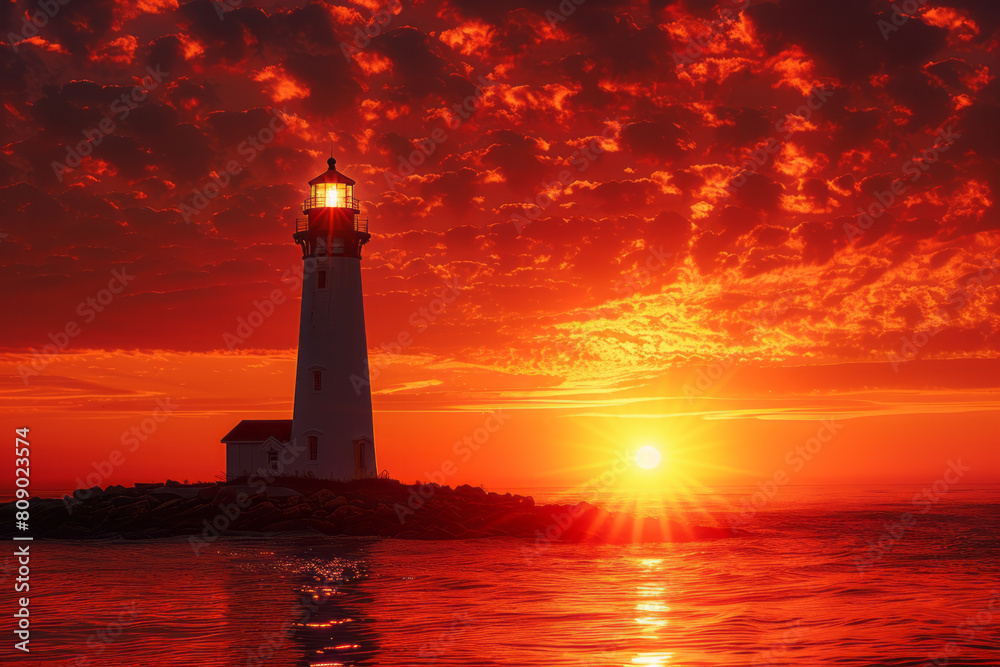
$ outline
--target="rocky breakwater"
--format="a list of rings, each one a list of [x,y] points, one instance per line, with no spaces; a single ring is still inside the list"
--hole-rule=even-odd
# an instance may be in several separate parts
[[[128,539],[188,536],[206,543],[224,535],[260,536],[305,531],[348,536],[377,536],[402,539],[444,540],[501,537],[532,539],[533,543],[565,541],[609,543],[688,541],[733,537],[740,532],[725,528],[694,526],[658,518],[639,518],[581,503],[574,505],[536,505],[532,498],[518,495],[490,493],[479,487],[426,485],[412,486],[389,480],[371,480],[343,483],[291,479],[281,481],[282,486],[243,486],[235,484],[183,485],[173,482],[80,490],[60,500],[31,498],[29,535],[43,539],[123,538]],[[0,507],[0,536],[9,537],[14,533],[14,503]]]

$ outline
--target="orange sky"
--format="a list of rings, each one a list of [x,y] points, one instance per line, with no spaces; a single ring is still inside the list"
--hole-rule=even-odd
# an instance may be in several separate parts
[[[664,453],[664,465],[652,472],[634,471],[616,484],[692,489],[719,484],[753,484],[785,469],[794,484],[886,483],[932,483],[951,459],[973,466],[966,482],[994,482],[1000,472],[994,437],[1000,422],[997,390],[985,386],[960,390],[930,387],[954,381],[957,369],[979,373],[972,363],[997,371],[997,362],[918,362],[909,381],[893,378],[867,364],[776,369],[733,364],[710,386],[698,383],[701,368],[676,370],[639,381],[575,381],[529,374],[502,373],[464,362],[398,357],[375,383],[376,434],[382,465],[401,480],[432,479],[452,461],[457,471],[446,475],[447,483],[484,483],[493,488],[532,486],[577,486],[609,469],[619,450],[652,443]],[[91,353],[62,354],[45,383],[10,395],[3,426],[30,425],[37,485],[58,488],[99,481],[100,485],[159,479],[214,479],[224,470],[224,451],[218,440],[239,418],[286,418],[291,411],[294,359],[290,352],[270,354]],[[832,424],[831,436],[817,452],[797,451],[821,430],[825,419]],[[500,416],[501,427],[487,437],[483,429],[490,413]],[[868,380],[882,377],[886,386],[873,388]],[[468,435],[476,446],[458,444]],[[129,435],[134,426],[142,439]]]
[[[4,144],[0,157],[0,268],[6,319],[0,334],[1,422],[32,427],[36,485],[70,488],[122,448],[121,434],[144,423],[164,399],[178,406],[99,483],[214,478],[223,472],[222,437],[240,418],[290,418],[301,257],[290,235],[308,180],[322,171],[331,142],[341,170],[353,179],[373,236],[362,260],[380,465],[404,481],[425,477],[456,456],[452,447],[499,408],[510,418],[448,481],[505,486],[574,486],[604,471],[618,449],[652,442],[666,455],[660,470],[629,476],[628,484],[751,484],[775,474],[828,418],[843,425],[792,483],[932,482],[951,458],[973,465],[967,482],[996,481],[1000,346],[999,85],[995,73],[1000,13],[976,3],[942,1],[886,31],[889,4],[865,0],[820,5],[806,0],[707,3],[695,1],[585,3],[553,20],[550,2],[401,4],[371,41],[354,40],[380,4],[255,4],[218,11],[208,3],[102,1],[68,6],[36,35],[2,51]],[[70,158],[85,136],[91,140],[78,164]],[[263,310],[261,326],[240,325]]]

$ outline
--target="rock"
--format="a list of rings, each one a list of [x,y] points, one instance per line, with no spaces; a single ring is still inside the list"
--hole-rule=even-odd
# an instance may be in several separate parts
[[[135,483],[134,486],[137,489],[148,492],[152,490],[164,487],[164,484],[160,483]]]
[[[355,520],[347,522],[341,527],[344,534],[358,537],[367,536],[374,536],[379,535],[377,531],[369,517],[361,516]]]
[[[219,485],[200,488],[197,493],[197,497],[207,502],[211,502],[224,487]]]
[[[141,502],[134,498],[126,496],[115,496],[108,500],[111,506],[116,507],[125,507],[136,503]]]
[[[163,502],[158,506],[152,509],[149,515],[150,521],[155,524],[168,524],[172,523],[176,516],[178,507],[185,501],[179,499],[171,499]]]
[[[229,506],[237,503],[239,494],[233,487],[222,486],[224,487],[218,487],[218,491],[210,501],[215,507]]]
[[[111,497],[128,495],[131,490],[121,485],[109,485],[103,492],[104,497]]]
[[[143,501],[133,502],[127,505],[117,506],[112,510],[111,517],[112,520],[119,523],[125,523],[132,520],[141,515],[148,515],[150,510],[149,505]]]
[[[342,520],[357,516],[365,513],[363,510],[356,506],[351,504],[347,504],[339,507],[330,515],[331,519]]]
[[[328,535],[339,535],[343,534],[335,524],[319,519],[308,519],[306,522],[309,527],[321,533]]]
[[[169,519],[165,518],[164,522],[181,524],[187,521],[200,521],[206,519],[210,520],[216,516],[219,512],[218,508],[210,504],[205,503],[199,499],[195,498],[194,499],[184,500],[180,503],[172,507],[174,512]]]
[[[328,502],[333,500],[338,497],[331,491],[327,489],[322,489],[308,497],[307,501],[310,505],[319,506],[323,506]]]
[[[537,517],[532,513],[519,513],[507,515],[496,520],[493,524],[496,528],[509,532],[511,535],[528,536],[532,536],[538,525]]]
[[[287,506],[280,510],[281,514],[287,519],[295,519],[312,515],[312,511],[309,505],[302,503],[291,506]]]
[[[106,508],[100,509],[96,509],[90,512],[85,516],[80,518],[80,522],[96,530],[103,525],[111,514],[113,508],[109,506]]]
[[[278,521],[285,520],[285,516],[282,510],[278,509],[270,502],[263,502],[255,506],[242,512],[234,523],[237,526],[242,530],[259,530]]]
[[[61,505],[54,507],[50,506],[42,509],[33,509],[30,516],[30,523],[32,527],[40,527],[49,526],[54,527],[64,522],[69,519],[69,515]]]
[[[88,489],[78,489],[73,493],[73,497],[81,501],[86,501],[90,499],[98,498],[103,495],[103,491],[100,486],[95,486]]]
[[[464,526],[457,522],[451,522],[441,527],[442,531],[453,539],[460,539],[467,534],[468,530]]]
[[[172,500],[179,499],[171,495],[156,494],[156,495],[146,493],[138,498],[148,503],[151,509],[155,509]]]
[[[457,494],[478,499],[483,499],[487,498],[487,492],[482,487],[473,487],[467,484],[457,487],[455,490]]]
[[[343,496],[338,496],[331,500],[324,503],[323,508],[329,512],[335,510],[336,508],[347,504],[347,499]]]
[[[281,511],[271,502],[269,501],[264,501],[250,508],[241,514],[249,516],[261,513]]]
[[[268,486],[264,491],[269,499],[273,500],[275,499],[286,498],[292,496],[301,495],[300,493],[286,487],[272,487]]]

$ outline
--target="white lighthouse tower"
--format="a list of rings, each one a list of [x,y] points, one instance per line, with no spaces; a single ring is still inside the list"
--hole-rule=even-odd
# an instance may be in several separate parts
[[[295,240],[302,248],[304,265],[293,420],[243,420],[221,439],[226,445],[227,478],[234,479],[267,473],[344,480],[374,477],[378,472],[375,453],[361,277],[361,249],[370,239],[366,219],[361,219],[358,200],[354,196],[355,181],[336,171],[334,158],[328,159],[328,170],[309,182],[312,191],[301,207],[306,216],[296,220]]]
[[[358,201],[354,196],[355,181],[336,171],[336,159],[329,158],[327,171],[310,181],[310,196],[303,201],[302,209],[306,216],[297,220],[294,239],[302,247],[304,264],[296,378],[291,438],[301,453],[291,468],[317,477],[346,480],[377,476],[370,384],[356,382],[357,378],[369,378],[361,276],[361,249],[370,239],[366,219],[361,220]]]

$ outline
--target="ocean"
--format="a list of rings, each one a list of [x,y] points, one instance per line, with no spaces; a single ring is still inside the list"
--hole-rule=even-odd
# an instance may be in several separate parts
[[[760,489],[730,487],[683,495],[619,494],[600,500],[604,506],[652,516],[668,513],[704,525],[739,524],[748,534],[737,539],[681,544],[601,545],[506,539],[419,541],[303,535],[274,538],[220,538],[196,554],[184,538],[142,541],[36,541],[31,543],[30,653],[12,657],[16,566],[11,547],[0,563],[3,579],[0,609],[8,624],[2,664],[181,666],[517,665],[522,666],[745,665],[934,666],[1000,665],[1000,486],[962,486],[926,497],[921,487],[785,487],[771,497],[752,495]],[[578,500],[573,494],[550,489],[511,489],[545,502]]]

